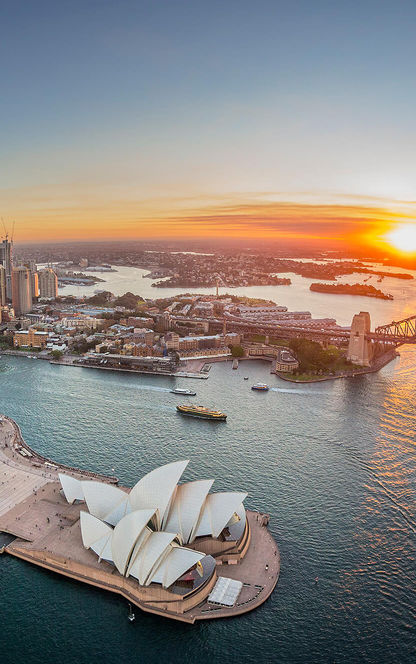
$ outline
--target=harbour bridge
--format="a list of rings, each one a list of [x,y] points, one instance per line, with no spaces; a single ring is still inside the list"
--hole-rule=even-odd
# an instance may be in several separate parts
[[[348,341],[351,335],[351,329],[338,326],[323,328],[308,324],[287,326],[283,324],[245,321],[241,320],[226,320],[227,330],[245,333],[270,335],[276,338],[286,338],[301,337],[310,339],[325,340],[329,338],[335,338]],[[399,321],[394,321],[386,325],[376,327],[375,331],[365,330],[365,336],[367,340],[397,346],[409,343],[416,344],[416,315]],[[224,327],[221,321],[210,319],[210,329],[219,331]]]
[[[347,356],[353,363],[365,366],[371,365],[372,361],[404,344],[416,344],[416,315],[378,327],[372,332],[369,312],[361,312],[354,316],[351,327],[330,326],[322,327],[309,321],[302,324],[292,324],[287,326],[278,322],[250,321],[236,317],[228,318],[223,321],[211,318],[203,320],[209,323],[210,333],[218,333],[226,329],[230,332],[237,332],[241,334],[264,335],[267,343],[268,337],[284,339],[302,338],[321,343],[325,345],[332,344],[339,346],[348,346]]]

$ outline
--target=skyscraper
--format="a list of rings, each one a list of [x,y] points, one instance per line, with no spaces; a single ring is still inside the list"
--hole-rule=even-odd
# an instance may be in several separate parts
[[[22,266],[20,267],[12,268],[12,304],[15,311],[16,315],[21,315],[30,311],[32,307],[32,286],[31,273],[27,267]]]
[[[22,264],[29,269],[31,277],[31,283],[32,301],[39,297],[39,286],[37,268],[35,261],[31,259]]]
[[[38,273],[39,279],[39,283],[40,297],[42,298],[55,299],[58,294],[58,279],[56,274],[52,268],[45,268]]]
[[[12,243],[8,239],[7,234],[5,238],[0,244],[0,264],[5,268],[6,288],[6,294],[7,298],[12,299],[12,268],[13,264],[12,255]]]
[[[32,300],[34,300],[39,297],[39,281],[38,274],[35,270],[35,272],[31,272],[31,278],[32,296]]]
[[[6,274],[4,266],[0,264],[0,306],[5,306],[6,302]]]

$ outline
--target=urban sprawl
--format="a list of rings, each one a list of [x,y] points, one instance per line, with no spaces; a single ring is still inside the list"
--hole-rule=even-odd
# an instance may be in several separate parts
[[[58,286],[70,283],[91,285],[102,280],[87,272],[115,271],[109,263],[91,267],[87,258],[49,263],[38,267],[34,259],[24,255],[18,259],[13,257],[13,246],[7,237],[0,243],[0,348],[3,353],[23,354],[69,365],[190,376],[203,375],[209,367],[208,362],[234,358],[263,358],[272,362],[272,371],[279,374],[292,373],[313,376],[317,374],[341,375],[351,370],[346,348],[349,328],[341,328],[333,318],[314,319],[309,311],[293,311],[269,301],[218,293],[219,278],[216,276],[216,293],[211,295],[185,294],[159,299],[144,299],[130,292],[118,297],[105,290],[96,290],[91,297],[58,296]],[[153,262],[153,277],[160,277],[157,267]]]

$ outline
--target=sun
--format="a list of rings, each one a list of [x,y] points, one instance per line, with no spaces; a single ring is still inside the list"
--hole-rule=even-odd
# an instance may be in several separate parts
[[[387,241],[398,250],[409,253],[416,252],[416,223],[412,223],[410,224],[403,224],[390,231],[386,236]]]

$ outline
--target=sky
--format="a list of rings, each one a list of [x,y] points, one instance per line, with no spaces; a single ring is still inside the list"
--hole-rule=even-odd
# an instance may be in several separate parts
[[[15,242],[86,239],[251,237],[305,239],[326,242],[378,244],[397,223],[413,224],[416,217],[416,87],[414,69],[416,58],[416,4],[413,0],[342,2],[319,0],[249,0],[105,0],[0,0],[0,213],[9,227],[15,219]]]

